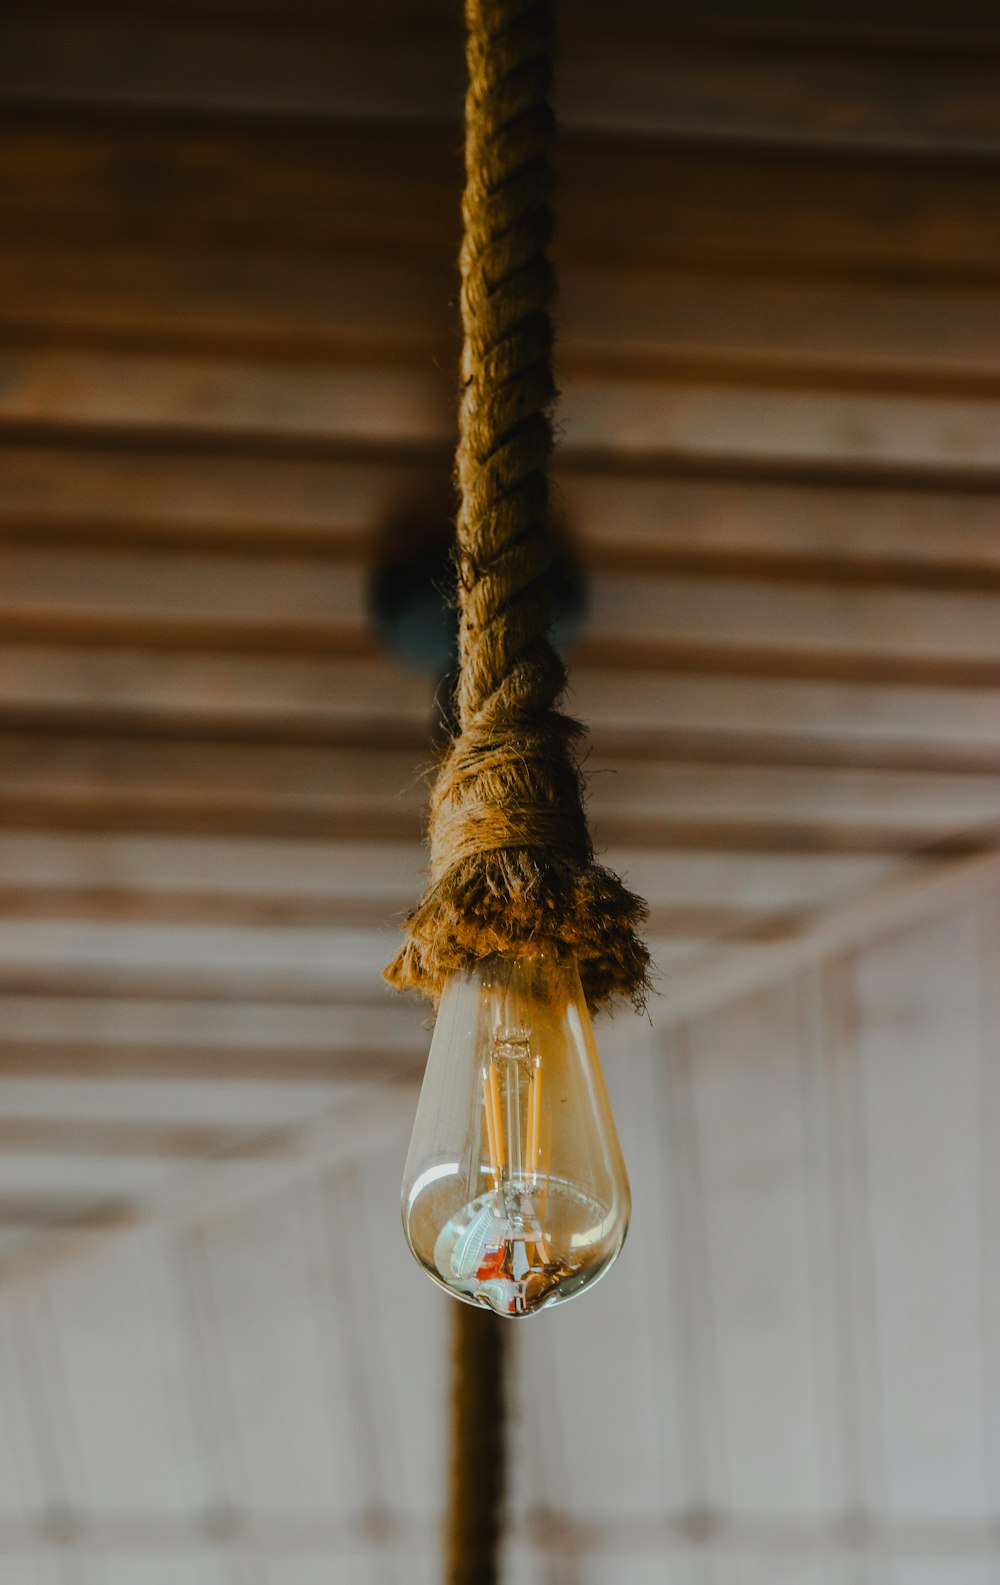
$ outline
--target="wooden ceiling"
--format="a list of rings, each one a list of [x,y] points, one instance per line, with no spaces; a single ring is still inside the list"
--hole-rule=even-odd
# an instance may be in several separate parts
[[[372,1136],[391,1165],[427,1039],[423,1013],[385,994],[378,973],[420,882],[422,798],[437,718],[431,683],[400,670],[380,649],[366,606],[369,571],[387,543],[446,520],[450,502],[461,144],[459,7],[374,0],[8,0],[0,24],[0,1270],[16,1287],[118,1228],[170,1224],[191,1202],[348,1157]],[[649,902],[663,999],[655,1025],[686,992],[806,939],[829,902],[996,847],[1000,821],[1000,27],[993,3],[785,5],[775,0],[574,0],[561,20],[558,185],[560,505],[589,580],[589,614],[571,660],[573,709],[590,725],[591,804],[598,844]],[[74,1547],[44,1563],[81,1496],[50,1493],[24,1579],[92,1582]],[[581,1519],[586,1485],[544,1499]],[[649,1147],[637,1108],[633,1160]],[[694,1482],[689,1506],[722,1500]]]

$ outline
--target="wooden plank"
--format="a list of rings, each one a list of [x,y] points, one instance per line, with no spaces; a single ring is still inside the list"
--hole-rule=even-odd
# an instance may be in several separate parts
[[[441,371],[316,366],[270,360],[267,364],[228,357],[184,357],[77,351],[14,351],[0,353],[0,420],[80,424],[98,427],[125,424],[140,431],[152,427],[259,434],[267,432],[365,444],[382,440],[412,446],[444,446],[452,433],[452,375]]]
[[[793,0],[756,0],[752,25],[760,30],[765,41],[818,36],[826,43],[871,41],[877,45],[942,47],[949,38],[956,42],[978,37],[982,48],[988,50],[995,39],[995,14],[989,0],[960,0],[944,15],[932,0],[889,0],[818,0],[805,17]],[[699,25],[710,35],[747,37],[747,10],[742,0],[627,0],[637,17],[658,16],[677,25]],[[391,16],[413,4],[415,0],[376,0]],[[598,18],[603,14],[599,0],[580,0],[583,7]],[[334,0],[349,5],[350,0]]]
[[[87,1126],[99,1124],[133,1126],[155,1119],[166,1128],[237,1126],[245,1130],[280,1129],[301,1124],[336,1105],[343,1092],[340,1086],[319,1083],[296,1086],[276,1082],[228,1080],[214,1076],[208,1068],[198,1080],[142,1078],[133,1079],[43,1078],[0,1077],[0,1118],[3,1126],[16,1122],[38,1126],[54,1119]]]
[[[0,456],[0,534],[9,543],[151,546],[276,552],[294,550],[360,559],[390,552],[389,529],[407,524],[412,534],[441,521],[451,504],[442,488],[445,465],[424,470],[412,463],[202,457],[10,446]],[[994,502],[989,492],[874,489],[847,485],[778,483],[752,479],[625,476],[572,465],[556,472],[574,542],[585,549],[587,563],[607,568],[734,564],[779,569],[800,562],[830,577],[916,577],[924,567],[932,578],[966,573],[979,579],[998,571]]]
[[[454,269],[443,263],[345,251],[323,259],[291,250],[91,242],[67,252],[15,235],[0,242],[4,340],[115,346],[299,356],[347,363],[422,367],[432,360],[457,365]],[[717,370],[738,384],[757,381],[768,371],[799,383],[887,384],[923,391],[996,392],[998,307],[995,290],[889,280],[824,280],[674,267],[587,269],[569,259],[560,272],[560,367],[571,373],[699,375]]]
[[[47,6],[32,10],[13,7],[4,27],[0,95],[6,103],[66,103],[246,116],[436,120],[445,115],[458,119],[461,84],[459,33],[450,15],[397,16],[389,29],[382,17],[289,17],[280,32],[262,15],[186,13],[65,11]],[[941,51],[933,60],[899,50],[887,61],[871,51],[824,51],[806,38],[762,50],[752,38],[756,17],[745,22],[751,41],[686,36],[665,13],[661,19],[634,7],[624,8],[616,29],[603,28],[594,13],[570,13],[561,29],[557,108],[561,122],[571,126],[729,139],[844,144],[869,148],[940,148],[963,153],[996,150],[998,130],[990,109],[988,61]],[[127,74],[119,68],[123,57],[135,65]]]
[[[429,496],[440,510],[441,468],[352,458],[287,462],[274,458],[228,458],[101,451],[11,446],[0,453],[0,515],[9,532],[19,521],[53,533],[59,522],[72,518],[81,537],[87,539],[103,524],[107,533],[136,538],[157,534],[168,543],[216,541],[247,549],[263,541],[278,545],[284,536],[299,544],[312,540],[313,549],[370,546],[378,531]]]
[[[974,919],[968,907],[951,909],[865,948],[858,965],[857,1082],[862,1103],[874,1254],[873,1275],[880,1413],[885,1456],[885,1512],[898,1520],[918,1516],[985,1520],[988,1513],[984,1468],[984,1348],[981,1281],[982,1237],[978,1136],[981,1103]]]
[[[241,437],[272,435],[285,442],[387,444],[429,452],[446,448],[453,430],[451,375],[442,370],[343,366],[149,353],[9,348],[0,353],[0,422],[10,425],[74,426],[100,434],[126,426],[142,435],[157,430],[173,435]],[[721,380],[631,379],[569,373],[564,383],[559,416],[568,455],[628,461],[646,458],[751,459],[755,464],[898,469],[934,477],[943,471],[995,479],[1000,460],[1000,426],[991,397],[943,397],[890,393],[732,387]]]
[[[90,241],[67,255],[38,240],[11,239],[0,245],[0,284],[4,290],[3,338],[118,344],[125,338],[148,347],[208,347],[239,352],[254,349],[266,357],[284,351],[314,361],[323,355],[356,366],[361,362],[425,365],[434,357],[457,364],[458,322],[453,308],[456,268],[451,262],[414,259],[408,268],[397,258],[345,250],[332,257],[270,247],[156,245]],[[958,339],[968,315],[961,292],[955,296]]]
[[[818,584],[743,583],[735,579],[703,580],[678,576],[667,581],[608,573],[593,583],[588,634],[581,648],[594,659],[597,652],[608,659],[613,646],[623,656],[631,645],[637,661],[646,654],[697,649],[704,665],[712,663],[708,652],[796,656],[790,672],[835,655],[865,657],[865,668],[883,674],[905,655],[921,666],[961,675],[963,664],[993,666],[1000,655],[1000,603],[992,597],[904,590],[841,590]]]
[[[434,718],[430,684],[379,659],[255,657],[144,649],[0,645],[0,718],[4,723],[184,735],[383,746],[387,739],[411,746],[413,771],[419,766]],[[1000,693],[986,689],[939,688],[872,682],[850,683],[632,672],[624,688],[620,675],[574,663],[570,707],[590,725],[596,755],[655,759],[690,758],[764,764],[894,765],[924,770],[956,768],[989,773],[1000,763]]]
[[[280,1004],[252,1000],[252,973],[242,987],[235,977],[228,978],[229,998],[213,1001],[166,995],[170,982],[161,981],[161,999],[130,998],[128,979],[114,976],[115,958],[110,957],[108,978],[100,976],[97,963],[91,968],[97,994],[20,995],[6,991],[0,1011],[0,1039],[11,1042],[56,1042],[62,1040],[110,1046],[148,1045],[217,1053],[221,1063],[228,1051],[314,1050],[348,1058],[357,1050],[395,1051],[400,1060],[423,1053],[428,1042],[426,1013],[401,1000],[382,1007],[336,1003],[311,1005],[290,1001]],[[379,991],[377,979],[370,990]]]
[[[772,389],[736,389],[720,381],[672,385],[664,379],[602,381],[580,376],[565,380],[559,413],[569,448],[632,457],[675,455],[834,464],[840,466],[870,465],[921,470],[949,469],[992,472],[1000,461],[1000,424],[993,399],[914,397]]]
[[[192,1032],[195,1039],[206,1035],[212,1026],[212,1002],[252,1002],[257,1008],[237,1038],[253,1042],[254,1017],[263,1040],[289,1038],[291,1031],[279,1004],[299,1004],[302,1010],[299,1034],[304,1038],[333,1040],[332,1025],[339,1023],[347,1043],[352,1037],[352,1017],[372,1029],[388,1030],[387,1016],[402,1005],[381,981],[380,970],[398,939],[398,929],[374,930],[214,926],[194,921],[162,925],[128,919],[8,921],[0,926],[5,991],[30,994],[33,974],[41,984],[47,971],[94,975],[103,966],[113,975],[131,976],[136,995],[156,998],[156,974],[164,984],[186,985],[196,1003],[200,981],[204,1020]],[[273,1005],[274,1023],[264,1009],[269,1000]]]
[[[159,1044],[121,1043],[112,1045],[79,1041],[5,1040],[0,1047],[0,1075],[44,1082],[79,1081],[85,1084],[115,1081],[146,1084],[162,1082],[201,1084],[208,1073],[225,1085],[264,1084],[285,1090],[299,1085],[308,1093],[323,1085],[342,1094],[355,1084],[377,1082],[399,1083],[409,1075],[412,1083],[419,1081],[423,1060],[403,1051],[360,1047],[350,1057],[313,1048],[273,1047],[238,1049]]]
[[[631,563],[644,569],[743,568],[757,576],[772,569],[809,571],[830,581],[871,578],[915,582],[926,568],[927,582],[954,581],[966,568],[979,587],[1000,569],[995,528],[998,508],[990,493],[965,495],[959,490],[926,491],[866,490],[848,486],[776,484],[703,479],[630,479],[571,472],[559,477],[568,519],[590,565],[620,571]]]
[[[405,909],[419,891],[424,855],[417,845],[256,840],[245,838],[119,837],[101,834],[0,832],[0,871],[9,886],[80,886],[93,891],[144,888],[180,896],[207,891],[239,896],[284,897],[298,893],[315,898],[349,898],[361,893],[386,906],[386,917]],[[607,858],[624,873],[631,873],[653,907],[789,907],[875,880],[895,867],[894,861],[866,856],[816,854],[759,856],[711,852],[636,852],[622,846]]]
[[[412,749],[415,766],[438,719],[431,682],[380,657],[301,660],[272,656],[264,660],[241,656],[88,646],[84,648],[6,645],[0,648],[0,710],[7,720],[115,722],[119,730],[131,724],[161,731],[201,732],[213,738],[258,736],[268,722],[270,731],[304,737],[307,741],[384,744],[387,738]]]
[[[627,688],[616,673],[576,664],[572,681],[572,707],[591,727],[598,750],[606,753],[617,740],[634,755],[643,742],[649,755],[698,752],[731,759],[741,754],[756,761],[895,764],[926,768],[951,763],[987,769],[998,764],[995,747],[1000,729],[1000,695],[985,688],[931,687],[868,680],[851,682],[746,677],[676,676],[637,671],[630,674]]]
[[[170,838],[116,838],[83,834],[71,838],[4,832],[0,836],[0,871],[9,885],[79,885],[96,891],[147,888],[176,893],[209,892],[280,897],[297,894],[343,899],[364,896],[371,902],[385,904],[386,920],[418,892],[424,855],[416,844],[333,844],[286,841],[258,842],[242,838],[229,841]]]
[[[244,642],[246,634],[261,630],[282,642],[301,627],[311,628],[321,643],[354,652],[372,647],[365,635],[365,588],[362,570],[319,559],[304,563],[299,557],[247,567],[248,578],[237,576],[231,559],[155,557],[151,560],[123,553],[107,552],[96,558],[77,552],[34,553],[17,549],[0,553],[6,615],[29,631],[64,624],[97,634],[102,627],[139,637],[137,622],[143,623],[148,637],[181,631],[189,643],[210,642],[212,632]],[[270,613],[261,623],[262,608]]]
[[[960,389],[964,378],[971,392],[980,380],[984,391],[995,390],[996,363],[991,346],[975,345],[995,320],[995,295],[986,289],[956,288],[931,278],[921,283],[869,274],[857,279],[714,269],[709,262],[693,273],[681,267],[635,268],[623,261],[608,269],[588,268],[568,258],[560,273],[560,348],[572,373],[686,373],[689,378],[718,368],[736,383],[758,382],[769,369],[799,383],[910,385],[910,389]]]
[[[280,1127],[263,1125],[251,1130],[243,1126],[209,1125],[199,1122],[180,1125],[149,1118],[141,1121],[120,1121],[58,1117],[13,1119],[0,1115],[0,1151],[22,1156],[96,1155],[112,1158],[153,1158],[172,1161],[203,1160],[221,1157],[244,1160],[259,1157],[268,1159],[287,1153],[291,1148]]]
[[[676,763],[652,767],[613,761],[604,775],[604,761],[594,752],[590,757],[589,804],[598,828],[614,818],[621,822],[661,817],[664,821],[702,819],[728,822],[774,820],[788,829],[813,821],[846,827],[880,824],[926,831],[940,821],[941,830],[994,822],[1000,814],[1000,777],[993,775],[956,777],[917,773],[839,770],[832,768],[773,768]]]
[[[903,151],[986,152],[996,150],[998,131],[991,94],[991,61],[949,58],[945,49],[933,61],[898,50],[884,57],[826,49],[787,39],[782,47],[748,48],[746,38],[727,47],[720,40],[662,36],[655,23],[647,32],[625,26],[575,37],[571,27],[558,81],[557,110],[570,127],[754,144]],[[757,10],[743,21],[748,32],[761,23]]]
[[[295,942],[297,930],[332,930],[345,934],[353,949],[348,960],[360,965],[359,974],[377,979],[398,938],[396,923],[381,908],[325,901],[301,901],[293,895],[276,900],[192,892],[173,895],[140,890],[102,890],[70,886],[10,887],[0,892],[0,917],[10,923],[45,919],[50,926],[86,922],[116,926],[124,925],[252,928],[254,935],[232,939],[254,942],[262,929],[281,927],[282,934],[271,939]],[[721,935],[764,941],[784,938],[795,923],[779,917],[765,919],[752,907],[691,903],[679,906],[661,905],[650,910],[648,928],[652,937],[663,945]],[[273,1000],[364,1002],[360,994],[353,996],[335,971],[339,958],[322,965],[311,980],[308,964],[293,960],[280,949],[262,962],[272,976],[258,981],[258,995],[266,988]],[[60,993],[72,989],[72,948],[62,970],[60,956],[17,968],[21,949],[17,945],[1,976],[5,990],[27,990],[57,980]],[[202,976],[202,994],[233,1000],[233,985],[227,986],[223,977]],[[154,994],[152,980],[144,980],[136,994]],[[392,933],[381,937],[378,931],[391,922]],[[172,976],[171,964],[160,962],[159,968]],[[77,968],[86,973],[86,953]],[[291,960],[292,975],[281,976]]]
[[[73,824],[75,807],[84,823],[111,817],[119,829],[167,820],[196,824],[216,811],[230,830],[257,826],[285,808],[291,816],[287,831],[304,835],[315,817],[331,832],[339,821],[344,833],[420,836],[427,784],[411,753],[289,750],[268,751],[208,744],[139,746],[110,740],[49,738],[8,738],[4,744],[7,775],[0,768],[0,819],[16,822],[18,807],[32,823],[63,819]]]
[[[124,142],[117,127],[70,120],[44,125],[10,116],[0,131],[0,211],[25,234],[197,238],[206,246],[216,239],[282,238],[283,244],[402,248],[452,260],[458,237],[460,165],[453,132],[349,125],[326,129],[261,132],[133,126]],[[999,233],[992,170],[832,157],[809,163],[764,156],[673,149],[647,140],[578,135],[565,137],[559,153],[560,248],[577,260],[734,264],[807,269],[820,272],[892,269],[900,276],[996,281]]]
[[[653,670],[656,663],[700,670],[782,666],[786,672],[845,667],[894,674],[902,666],[933,674],[910,680],[975,680],[979,685],[1000,674],[1000,597],[989,592],[824,587],[821,583],[680,576],[658,578],[627,573],[603,573],[592,583],[588,635],[579,648],[587,663]],[[8,631],[51,641],[55,636],[189,647],[266,647],[358,655],[369,651],[363,569],[300,556],[250,561],[235,575],[231,560],[221,556],[176,556],[108,551],[96,556],[61,549],[42,552],[11,548],[0,552],[0,611]]]
[[[8,824],[235,832],[241,830],[383,838],[421,833],[429,773],[415,772],[413,754],[394,750],[329,750],[10,734],[0,738],[0,818]],[[713,829],[720,845],[736,847],[780,840],[783,846],[920,846],[952,833],[982,829],[984,839],[1000,817],[1000,777],[997,773],[956,775],[818,767],[795,768],[677,762],[656,765],[609,760],[598,749],[589,756],[589,807],[600,841],[676,847],[706,844]]]
[[[984,51],[995,38],[995,13],[989,0],[957,0],[945,16],[931,0],[875,0],[874,4],[859,0],[820,0],[805,18],[791,0],[758,0],[750,27],[742,0],[623,0],[623,20],[635,25],[655,17],[679,31],[707,37],[761,38],[765,43],[790,38],[882,46],[892,41],[899,47],[957,47],[976,37]],[[297,0],[291,13],[282,0],[256,0],[253,14],[257,19],[285,22],[289,16],[303,22],[334,24],[355,23],[358,19],[352,0]],[[423,0],[372,0],[365,17],[405,27],[429,10]],[[185,15],[195,9],[189,0],[143,0],[143,4],[126,8]],[[580,0],[574,12],[597,27],[607,16],[601,0]],[[245,0],[212,0],[207,14],[214,18],[245,14]],[[123,9],[111,0],[111,10]],[[194,14],[205,14],[199,5]]]

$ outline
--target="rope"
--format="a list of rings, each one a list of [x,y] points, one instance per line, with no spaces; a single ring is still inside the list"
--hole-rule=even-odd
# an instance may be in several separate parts
[[[452,1409],[449,1500],[446,1536],[446,1585],[494,1585],[499,1576],[498,1560],[505,1476],[505,1321],[491,1313],[460,1303],[452,1305]]]
[[[594,862],[575,747],[583,729],[557,708],[566,684],[565,668],[547,638],[550,615],[547,576],[553,557],[548,476],[552,445],[554,276],[546,253],[552,229],[551,111],[552,11],[550,0],[466,0],[468,76],[461,307],[464,336],[456,475],[460,498],[456,549],[460,619],[457,733],[441,764],[429,807],[430,885],[406,923],[403,947],[385,973],[391,984],[437,998],[448,975],[494,952],[512,956],[528,948],[576,955],[590,1005],[624,994],[641,1007],[647,987],[648,955],[636,932],[646,908],[612,873]]]

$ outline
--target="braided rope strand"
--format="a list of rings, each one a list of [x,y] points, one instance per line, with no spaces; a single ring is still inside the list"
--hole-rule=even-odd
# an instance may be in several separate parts
[[[460,497],[456,545],[460,619],[457,706],[459,730],[440,767],[429,810],[430,886],[406,923],[404,944],[385,974],[390,983],[437,998],[448,975],[486,956],[541,948],[578,957],[584,988],[592,1007],[620,994],[642,1006],[648,985],[648,953],[636,934],[646,908],[614,875],[594,862],[575,747],[583,729],[557,708],[567,682],[563,663],[549,642],[550,602],[547,579],[553,556],[548,489],[555,387],[552,372],[554,275],[547,256],[552,227],[552,0],[466,0],[468,89],[466,103],[466,178],[461,256],[463,344],[456,478]]]

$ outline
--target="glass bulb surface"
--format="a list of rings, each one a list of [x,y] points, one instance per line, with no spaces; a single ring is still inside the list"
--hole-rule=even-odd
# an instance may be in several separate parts
[[[492,957],[449,980],[442,995],[404,1173],[402,1204],[404,1231],[414,1256],[436,1282],[464,1301],[488,1306],[500,1315],[519,1317],[572,1297],[597,1280],[615,1259],[624,1242],[630,1209],[629,1187],[576,963],[539,955],[512,959]]]

